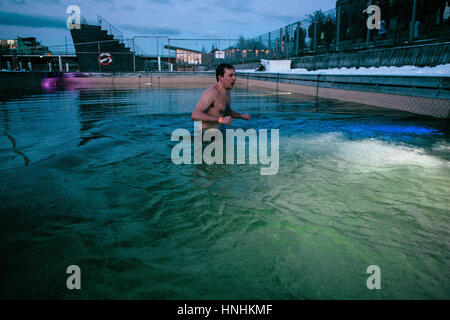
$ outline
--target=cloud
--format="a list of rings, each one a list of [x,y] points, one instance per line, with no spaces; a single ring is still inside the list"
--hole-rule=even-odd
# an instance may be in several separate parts
[[[136,9],[137,8],[132,6],[126,5],[120,7],[123,8],[121,9],[128,11],[135,11]]]
[[[25,5],[26,3],[26,1],[24,0],[10,0],[11,3],[18,5]]]
[[[220,0],[216,0],[215,2],[215,6],[221,7],[223,9],[230,11],[235,14],[238,13],[248,13],[252,11],[249,6],[249,1],[233,0],[226,1]]]
[[[47,4],[59,4],[61,3],[60,0],[34,0],[32,1],[39,2]],[[15,4],[18,5],[25,5],[28,3],[24,0],[10,0],[10,2]]]
[[[61,3],[60,0],[35,0],[33,1],[41,2],[49,4],[59,4]]]
[[[226,19],[221,19],[220,22],[221,24],[229,26],[235,25],[242,26],[248,26],[248,21],[245,21],[237,19],[229,18],[224,18]]]
[[[33,28],[41,28],[43,27],[48,28],[52,28],[63,29],[67,28],[66,21],[66,17],[62,18],[64,19],[59,18],[22,14],[11,12],[6,12],[2,11],[4,12],[0,12],[0,25],[4,25],[23,26]]]
[[[196,34],[199,36],[205,38],[213,39],[216,38],[221,38],[220,34],[214,30],[207,30],[207,31],[199,33]]]
[[[147,0],[148,2],[153,3],[166,4],[170,4],[171,2],[171,0]]]
[[[155,27],[138,25],[126,24],[122,24],[118,27],[132,31],[138,33],[141,35],[165,35],[170,36],[179,35],[181,32],[181,30],[171,27]]]
[[[213,10],[209,7],[203,6],[205,7],[196,7],[195,6],[194,11],[209,13],[213,12],[211,11]]]
[[[269,13],[265,13],[267,14],[264,14],[265,19],[280,22],[287,24],[293,23],[299,20],[301,18],[297,15],[277,14]]]

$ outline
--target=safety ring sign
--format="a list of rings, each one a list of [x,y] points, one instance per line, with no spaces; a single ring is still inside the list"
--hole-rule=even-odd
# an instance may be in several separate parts
[[[111,54],[107,53],[101,53],[99,56],[99,60],[100,64],[106,66],[111,64],[112,62],[112,58]]]

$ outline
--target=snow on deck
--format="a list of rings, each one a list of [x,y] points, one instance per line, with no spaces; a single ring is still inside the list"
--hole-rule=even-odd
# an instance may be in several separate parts
[[[310,74],[333,75],[381,75],[404,76],[437,76],[450,77],[450,63],[431,67],[424,67],[410,66],[394,67],[396,66],[385,67],[355,68],[345,68],[323,69],[312,71],[308,71],[307,69],[299,68],[277,72],[281,74]],[[250,72],[265,73],[252,69],[247,69],[243,70],[236,70],[242,72]]]

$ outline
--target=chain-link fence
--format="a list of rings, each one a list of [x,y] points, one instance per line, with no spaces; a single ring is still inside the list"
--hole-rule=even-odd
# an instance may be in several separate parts
[[[160,49],[155,56],[167,57],[167,62],[172,65],[173,70],[202,70],[221,62],[226,62],[234,64],[242,64],[260,61],[262,59],[289,59],[306,55],[313,55],[345,51],[353,51],[370,48],[390,47],[407,44],[417,44],[443,42],[450,40],[450,0],[337,0],[335,8],[326,11],[318,10],[306,15],[298,21],[252,38],[226,39],[173,39],[168,37],[160,38]],[[376,16],[372,10],[367,10],[371,6],[375,6],[379,9],[380,21],[375,21],[376,29],[367,28],[367,22]],[[222,55],[217,55],[216,51],[223,51]]]
[[[334,36],[336,21],[335,8],[326,12],[318,11],[299,21],[250,39],[241,38],[238,42],[225,50],[226,60],[232,63],[245,63],[262,59],[286,59],[300,56],[306,54],[313,54],[318,52],[318,48],[322,49],[331,50],[335,48]]]
[[[387,47],[405,44],[424,43],[450,40],[450,1],[444,0],[377,0],[338,0],[335,8],[324,12],[319,10],[298,21],[267,33],[248,39],[241,38],[238,42],[225,49],[227,61],[231,63],[247,63],[257,61],[261,59],[287,59],[295,57],[343,51],[348,51],[379,47]],[[380,10],[380,21],[376,21],[376,28],[370,30],[367,26],[367,21],[371,19],[375,11],[368,10],[368,6],[377,6]]]

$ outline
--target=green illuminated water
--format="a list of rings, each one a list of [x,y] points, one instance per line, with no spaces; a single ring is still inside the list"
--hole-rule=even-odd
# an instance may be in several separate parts
[[[142,90],[87,90],[19,96],[0,97],[0,232],[0,298],[183,299],[450,299],[450,220],[449,216],[450,164],[450,137],[446,120],[423,118],[411,114],[328,100],[312,100],[302,96],[233,90],[232,103],[234,110],[251,113],[252,122],[234,121],[232,128],[280,129],[280,166],[277,176],[260,176],[260,165],[173,165],[170,156],[174,142],[170,141],[171,132],[178,128],[194,129],[189,115],[203,91],[198,89]],[[77,264],[81,269],[81,291],[66,289],[66,267]],[[366,286],[368,265],[378,265],[381,269],[381,290],[369,290]]]

